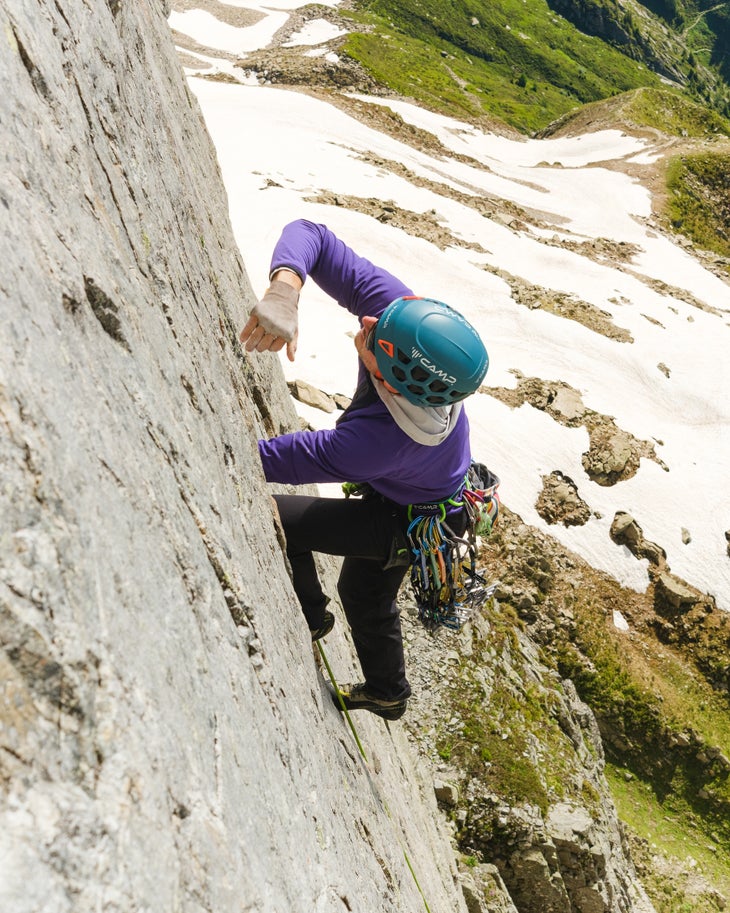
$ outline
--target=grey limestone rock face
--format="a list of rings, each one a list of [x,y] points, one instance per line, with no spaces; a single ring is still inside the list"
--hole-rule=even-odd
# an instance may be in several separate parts
[[[513,904],[496,866],[481,863],[462,875],[462,887],[467,906],[468,913],[518,913],[517,908]]]
[[[236,341],[253,295],[232,235],[215,155],[177,63],[161,1],[11,0],[0,8],[0,150],[0,682],[0,909],[11,911],[260,911],[417,911],[424,903],[404,857],[406,850],[432,910],[465,910],[449,845],[439,829],[435,799],[397,726],[363,720],[361,738],[375,749],[366,767],[323,685],[288,577],[277,526],[256,451],[256,439],[297,427],[277,359],[245,360]],[[341,632],[332,638],[331,659],[344,678],[352,674],[351,652]]]

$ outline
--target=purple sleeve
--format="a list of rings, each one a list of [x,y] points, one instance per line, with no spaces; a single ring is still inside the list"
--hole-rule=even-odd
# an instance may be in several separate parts
[[[380,420],[344,423],[335,429],[293,433],[258,442],[260,456],[267,482],[296,484],[371,480],[389,472],[398,459],[404,436],[386,413]]]
[[[445,441],[433,448],[414,442],[395,424],[386,409],[379,404],[361,410],[367,415],[354,415],[342,422],[333,430],[298,432],[259,442],[259,453],[267,481],[297,485],[311,483],[368,481],[376,491],[398,504],[438,501],[448,497],[459,487],[470,462],[469,427],[465,412],[461,411],[455,428]]]
[[[334,235],[326,226],[303,220],[298,220],[287,224],[273,252],[270,273],[281,267],[288,267],[298,273],[303,282],[308,275],[324,291],[361,320],[365,316],[379,317],[388,305],[398,297],[412,295],[412,291],[396,277],[357,254]]]

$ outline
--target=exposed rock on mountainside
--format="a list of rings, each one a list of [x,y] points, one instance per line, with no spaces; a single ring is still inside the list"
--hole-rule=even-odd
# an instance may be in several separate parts
[[[657,818],[673,822],[680,817],[689,824],[680,842],[694,846],[681,857],[711,847],[704,862],[708,867],[727,844],[730,803],[727,787],[730,765],[727,748],[728,654],[730,643],[728,618],[708,598],[671,573],[660,545],[647,541],[635,520],[626,513],[616,516],[612,535],[640,559],[649,561],[651,584],[646,594],[626,589],[579,558],[505,509],[495,534],[487,541],[482,557],[491,577],[500,581],[497,593],[503,618],[512,608],[540,647],[542,662],[575,683],[577,692],[594,709],[607,759],[620,767],[622,789],[644,777],[646,788],[666,803],[660,812],[642,812],[654,816],[653,830],[662,830]],[[652,850],[631,838],[649,883],[657,887],[663,910],[678,910],[692,892],[689,878],[667,886],[661,874],[667,866],[655,844]],[[695,861],[702,896],[692,909],[705,911],[723,909],[725,901],[713,899],[716,889]],[[726,895],[730,886],[721,862],[716,870]],[[640,808],[636,788],[624,812]],[[658,857],[656,870],[651,861],[652,851]],[[673,835],[674,854],[680,841]]]
[[[653,566],[662,567],[666,564],[666,552],[655,543],[645,540],[641,528],[632,516],[625,512],[618,512],[614,518],[610,532],[612,539],[619,544],[624,545],[638,558],[645,559]]]
[[[274,51],[261,51],[249,55],[237,63],[243,73],[248,76],[254,75],[264,84],[283,84],[289,86],[318,87],[333,88],[353,92],[367,92],[378,94],[378,88],[375,82],[359,64],[347,58],[328,59],[324,57],[303,58],[300,49],[279,47]]]
[[[627,330],[615,324],[610,314],[585,301],[572,294],[560,292],[531,284],[519,278],[507,274],[502,270],[493,270],[510,284],[514,301],[531,309],[541,309],[567,319],[573,320],[593,331],[612,339],[622,342],[633,342],[632,336]],[[572,246],[582,254],[596,259],[598,250],[615,252],[616,246],[601,246],[584,243]],[[559,246],[570,247],[569,242],[559,242]],[[627,255],[622,249],[620,257]]]
[[[590,435],[590,447],[582,456],[583,466],[590,479],[600,485],[609,486],[630,478],[637,472],[641,458],[651,459],[664,468],[664,463],[658,458],[653,442],[639,440],[629,433],[617,427],[612,417],[599,414],[585,407],[580,392],[561,381],[548,381],[538,378],[526,378],[517,372],[513,372],[519,378],[515,389],[484,386],[480,389],[514,408],[526,403],[550,415],[556,422],[571,427],[585,426]]]
[[[493,895],[502,895],[513,907],[487,903],[476,910],[515,909],[521,913],[571,913],[575,911],[650,911],[654,909],[638,883],[603,773],[603,746],[593,714],[578,697],[573,686],[543,664],[534,641],[514,623],[513,609],[494,604],[457,637],[458,651],[445,653],[451,635],[442,631],[436,638],[409,624],[407,636],[410,652],[417,657],[415,711],[422,724],[412,728],[412,736],[439,769],[439,776],[454,785],[451,793],[442,790],[441,801],[454,823],[455,838],[466,857],[496,865],[504,888],[490,884]]]
[[[543,488],[536,504],[536,508],[541,517],[550,524],[561,523],[565,526],[582,525],[588,521],[591,513],[589,505],[580,498],[574,481],[557,470],[543,478]]]
[[[402,209],[392,202],[375,199],[366,199],[328,192],[320,192],[317,196],[304,198],[309,202],[315,202],[344,207],[367,214],[381,222],[385,222],[428,241],[441,249],[453,245],[483,252],[482,246],[475,242],[469,242],[456,238],[453,233],[439,223],[436,212],[418,213]]]

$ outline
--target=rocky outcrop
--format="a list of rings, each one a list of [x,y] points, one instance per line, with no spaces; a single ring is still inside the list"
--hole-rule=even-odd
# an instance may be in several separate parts
[[[637,472],[639,464],[639,455],[633,446],[635,442],[631,435],[609,423],[605,427],[596,429],[591,435],[591,447],[582,457],[583,468],[592,480],[603,486],[610,486],[620,480],[633,477]]]
[[[579,323],[592,331],[619,342],[630,343],[634,341],[630,332],[615,323],[610,313],[572,294],[549,289],[527,282],[523,279],[500,271],[499,274],[509,283],[513,299],[518,303],[532,310],[541,309],[556,315]],[[598,242],[579,244],[556,238],[545,242],[552,245],[575,250],[581,254],[600,260],[602,254],[617,259],[625,259],[631,254],[606,243],[602,249]]]
[[[214,151],[180,72],[161,1],[10,0],[1,9],[0,77],[7,88],[0,99],[0,213],[0,466],[0,677],[3,693],[0,733],[0,908],[17,913],[34,910],[322,911],[422,909],[424,895],[433,910],[465,910],[450,846],[442,832],[430,782],[410,753],[401,727],[367,719],[357,724],[369,759],[361,759],[312,659],[310,639],[289,583],[279,531],[257,457],[256,438],[297,427],[277,359],[244,359],[236,338],[253,297],[230,227]],[[343,678],[352,676],[351,651],[339,624],[328,645],[331,662]]]
[[[726,740],[702,724],[693,707],[680,720],[666,708],[680,705],[675,696],[697,688],[711,706],[717,702],[719,720],[725,720],[728,685],[728,624],[726,615],[705,595],[694,605],[684,602],[692,593],[685,583],[669,574],[661,547],[646,540],[637,522],[628,514],[617,515],[613,530],[638,557],[651,556],[657,562],[648,564],[651,581],[646,594],[629,590],[594,569],[549,536],[524,524],[503,505],[499,526],[487,542],[482,558],[492,574],[502,581],[496,592],[506,615],[512,609],[526,625],[526,633],[541,646],[541,657],[572,682],[582,698],[592,702],[605,755],[623,771],[624,783],[644,780],[667,796],[681,796],[691,810],[687,830],[706,827],[704,841],[721,846],[727,838],[724,828],[730,820],[726,789],[729,766]],[[664,903],[664,866],[653,868],[654,844],[650,853],[640,840],[632,839],[648,889]],[[678,900],[693,908],[692,883],[679,878],[680,860],[674,860],[679,879],[672,886]],[[673,691],[674,678],[668,688],[661,669],[685,670]],[[658,591],[663,586],[677,595],[675,608]],[[629,671],[638,656],[643,676],[633,678]],[[646,686],[646,662],[656,677]],[[725,884],[718,881],[713,887],[726,894]],[[541,727],[546,743],[550,732],[549,726]]]
[[[654,605],[658,614],[665,618],[674,619],[678,616],[687,614],[699,606],[702,614],[710,613],[714,604],[714,600],[672,573],[666,559],[666,551],[659,545],[645,538],[641,527],[630,513],[619,511],[615,516],[610,529],[611,538],[618,544],[626,546],[636,557],[648,561],[650,577],[653,581]]]
[[[406,630],[417,686],[414,704],[419,723],[412,736],[441,772],[435,788],[443,808],[451,818],[459,849],[474,864],[464,885],[470,912],[502,911],[512,913],[651,913],[653,908],[639,884],[605,779],[602,740],[593,712],[579,699],[574,685],[543,665],[533,639],[514,625],[509,610],[495,603],[458,635],[458,651],[447,652],[447,644],[417,628],[406,605]]]
[[[517,385],[514,389],[483,386],[480,391],[491,395],[515,409],[526,402],[536,409],[546,412],[555,422],[568,427],[585,427],[589,435],[589,448],[582,456],[582,465],[589,478],[601,486],[611,486],[631,478],[637,473],[642,458],[649,459],[668,469],[657,455],[653,442],[635,438],[632,434],[618,427],[612,417],[595,412],[586,407],[579,392],[563,381],[548,381],[535,377],[524,377],[520,372],[514,372],[517,378]]]
[[[250,53],[242,60],[238,61],[237,65],[246,76],[254,76],[264,84],[273,84],[315,87],[335,88],[352,92],[372,92],[377,95],[378,87],[374,80],[359,63],[346,56],[329,55],[321,57],[303,59],[299,50],[282,47],[278,47],[274,50],[267,50]],[[328,13],[328,20],[334,18],[331,9]]]
[[[334,412],[337,408],[337,404],[334,398],[305,381],[298,379],[288,383],[288,387],[292,397],[298,401],[328,413]]]
[[[536,509],[539,515],[550,524],[560,523],[565,526],[583,525],[587,522],[591,515],[590,507],[580,496],[574,481],[559,471],[555,471],[548,475],[543,477],[543,488],[538,497],[536,504]]]
[[[666,552],[661,546],[646,539],[640,526],[631,514],[620,510],[614,517],[610,530],[610,535],[615,543],[626,546],[633,555],[640,559],[646,559],[653,568],[660,571],[666,567]]]
[[[478,864],[462,872],[462,887],[469,913],[519,913],[512,901],[496,866],[489,864]]]

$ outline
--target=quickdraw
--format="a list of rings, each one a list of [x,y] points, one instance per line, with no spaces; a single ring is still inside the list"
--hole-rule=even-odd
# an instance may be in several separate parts
[[[482,464],[472,463],[459,492],[444,501],[426,505],[410,505],[408,513],[409,523],[407,534],[411,550],[411,582],[415,595],[421,622],[430,630],[443,626],[457,631],[494,592],[496,584],[489,585],[476,568],[476,536],[488,536],[497,520],[499,509],[498,487],[499,479]],[[462,507],[467,513],[467,529],[464,537],[457,536],[446,522],[447,506]]]

